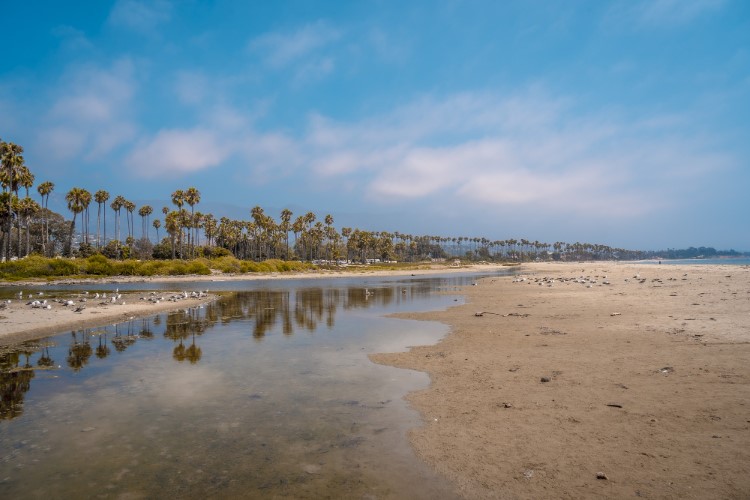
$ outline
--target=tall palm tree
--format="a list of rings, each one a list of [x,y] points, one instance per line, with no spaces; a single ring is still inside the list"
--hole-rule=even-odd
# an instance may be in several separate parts
[[[120,236],[120,211],[124,205],[126,201],[124,197],[119,195],[114,198],[112,204],[111,202],[110,207],[115,213],[115,229],[116,239],[115,239],[119,258]]]
[[[89,223],[89,206],[92,199],[92,196],[90,192],[84,189],[82,189],[80,194],[81,198],[81,203],[83,208],[82,219],[82,229],[84,233],[84,242],[88,245]]]
[[[135,211],[136,205],[132,201],[126,200],[124,206],[126,209],[126,216],[128,224],[128,237],[133,238],[134,236],[134,217],[133,212]]]
[[[24,150],[22,146],[10,142],[8,143],[0,141],[0,163],[2,178],[2,182],[4,190],[7,188],[8,193],[15,192],[17,199],[18,189],[18,179],[17,172],[20,167],[24,165],[24,159],[22,155]],[[11,236],[13,206],[12,208],[13,196],[7,196],[7,212],[5,256],[6,260],[10,258],[11,246],[10,240]]]
[[[289,260],[289,233],[291,229],[291,219],[293,214],[291,210],[287,209],[283,209],[281,213],[281,223],[279,226],[279,228],[284,234],[286,249],[285,256],[285,260]]]
[[[47,181],[40,184],[37,188],[37,190],[41,197],[41,206],[45,209],[47,209],[49,196],[54,189],[54,183]],[[47,251],[46,246],[49,240],[49,224],[47,215],[47,211],[44,212],[42,243],[42,253],[47,256]]]
[[[196,224],[195,217],[194,206],[200,202],[201,196],[199,191],[194,187],[189,187],[184,193],[184,200],[191,208],[191,217],[190,219],[192,228],[195,238],[189,235],[189,242],[192,242],[191,250],[191,256],[195,257],[195,243],[197,239],[198,231],[198,224]]]
[[[78,214],[83,212],[84,208],[83,207],[82,198],[84,189],[74,187],[67,193],[65,197],[68,209],[73,213],[70,229],[70,233],[66,253],[67,255],[71,255],[72,251],[72,243],[75,227],[75,220]]]
[[[100,235],[100,218],[102,214],[102,208],[108,200],[110,195],[106,190],[98,190],[94,195],[94,200],[98,203],[97,226],[97,248],[100,248],[100,244],[101,240]],[[103,239],[106,244],[106,206],[103,215],[104,215],[103,226]]]
[[[152,224],[155,230],[156,230],[157,238],[157,245],[160,241],[159,236],[159,229],[161,226],[161,222],[159,219],[155,219]]]
[[[172,203],[178,208],[177,213],[173,220],[179,224],[179,231],[177,235],[178,239],[178,243],[180,248],[180,257],[183,258],[182,247],[182,232],[184,227],[181,215],[182,209],[185,202],[185,194],[183,190],[179,189],[172,193],[171,198]]]
[[[19,206],[20,212],[24,219],[26,228],[26,247],[25,254],[27,257],[30,253],[30,217],[37,213],[42,207],[28,196],[20,202]],[[20,233],[19,238],[20,240]]]
[[[148,236],[148,218],[153,212],[153,208],[149,205],[143,205],[139,210],[139,215],[142,219],[142,237],[150,240]]]

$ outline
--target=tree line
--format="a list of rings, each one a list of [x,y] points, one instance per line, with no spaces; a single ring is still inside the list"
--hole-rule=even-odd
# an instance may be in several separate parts
[[[285,208],[276,219],[259,206],[252,207],[247,220],[237,220],[202,212],[196,209],[202,199],[198,188],[177,189],[170,196],[171,206],[163,206],[157,213],[151,205],[138,206],[121,195],[113,196],[103,188],[93,193],[83,188],[73,187],[64,195],[71,220],[48,209],[49,198],[57,186],[48,181],[35,184],[36,178],[25,163],[22,146],[0,140],[0,179],[3,189],[0,199],[0,256],[5,260],[36,254],[47,256],[88,256],[99,253],[113,259],[184,259],[233,255],[240,259],[259,261],[269,259],[336,262],[415,261],[456,258],[473,260],[500,261],[612,259],[631,260],[644,258],[645,252],[612,247],[600,244],[556,242],[549,243],[519,239],[492,240],[482,237],[423,235],[345,227],[336,229],[332,215],[325,215],[321,220],[313,211],[296,216]],[[136,237],[135,213],[141,218],[140,236]],[[35,185],[39,202],[31,197],[30,191]],[[94,205],[96,209],[95,229],[91,225]],[[109,231],[107,212],[111,210]],[[156,239],[151,240],[152,228]]]

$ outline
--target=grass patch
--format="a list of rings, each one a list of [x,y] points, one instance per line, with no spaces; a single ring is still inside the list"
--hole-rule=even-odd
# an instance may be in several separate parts
[[[274,259],[262,262],[242,261],[230,256],[225,256],[214,259],[201,258],[189,261],[177,260],[153,260],[141,261],[130,259],[121,261],[108,259],[100,253],[84,259],[46,258],[36,255],[0,264],[0,281],[16,281],[26,279],[37,279],[74,278],[121,276],[168,276],[191,275],[209,275],[214,270],[224,273],[245,273],[300,272],[317,269],[312,264],[300,262],[289,262]]]

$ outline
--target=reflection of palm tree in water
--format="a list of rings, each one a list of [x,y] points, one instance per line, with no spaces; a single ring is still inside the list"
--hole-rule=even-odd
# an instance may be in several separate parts
[[[181,338],[178,345],[174,347],[173,352],[173,357],[176,361],[180,362],[184,361],[186,357],[185,348],[182,340]]]
[[[20,353],[16,351],[6,354],[0,355],[0,419],[11,419],[20,416],[23,412],[23,401],[25,393],[30,389],[30,383],[35,374],[29,360],[29,353],[24,352],[26,355],[26,363],[23,368],[18,366],[20,359]]]
[[[126,339],[122,337],[122,336],[119,330],[119,324],[114,324],[115,332],[114,336],[111,342],[115,348],[116,352],[124,352],[129,345]]]
[[[151,321],[147,318],[143,318],[142,321],[141,328],[139,336],[142,338],[151,339],[153,338],[153,333],[151,330]]]
[[[182,339],[180,339],[179,343],[173,350],[173,357],[176,361],[181,362],[187,360],[192,364],[196,364],[202,358],[202,349],[195,344],[195,333],[193,333],[191,345],[187,348],[185,347]]]
[[[76,331],[71,332],[74,339],[72,344],[69,348],[67,360],[68,366],[73,369],[74,373],[80,371],[87,363],[93,351],[91,346],[85,333],[81,331],[82,338],[80,342],[78,340]]]
[[[187,348],[186,353],[187,358],[191,364],[195,364],[201,359],[202,355],[202,349],[195,345],[195,332],[192,337],[192,341],[191,346]]]
[[[106,332],[99,336],[99,344],[96,350],[96,354],[97,358],[102,359],[106,358],[110,353],[110,349],[107,344]]]
[[[49,351],[49,346],[45,345],[42,350],[41,354],[37,361],[37,364],[39,367],[46,368],[52,367],[54,365],[54,361],[51,357]]]

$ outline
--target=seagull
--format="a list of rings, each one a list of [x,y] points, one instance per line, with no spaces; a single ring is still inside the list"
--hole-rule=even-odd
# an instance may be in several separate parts
[[[78,313],[82,312],[85,308],[85,305],[82,305],[78,307],[74,310],[74,312]]]

